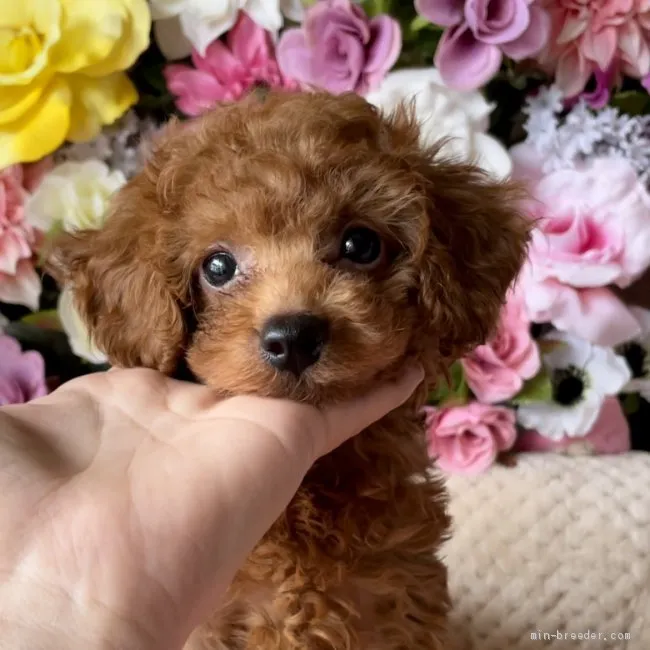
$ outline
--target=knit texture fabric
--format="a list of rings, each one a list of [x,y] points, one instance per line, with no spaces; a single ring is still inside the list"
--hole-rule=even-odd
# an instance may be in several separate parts
[[[484,475],[470,478],[454,476],[448,479],[454,528],[452,537],[444,549],[454,607],[452,625],[454,650],[533,650],[541,648],[623,650],[650,650],[650,454],[634,453],[619,456],[577,457],[549,454],[519,455],[516,468],[495,467]]]

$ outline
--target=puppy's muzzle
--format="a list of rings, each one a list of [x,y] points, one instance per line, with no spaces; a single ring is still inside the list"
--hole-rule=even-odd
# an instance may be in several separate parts
[[[306,313],[276,315],[266,322],[260,333],[260,342],[262,357],[277,370],[290,372],[296,376],[300,376],[306,369],[318,361],[329,338],[329,322],[321,317]]]

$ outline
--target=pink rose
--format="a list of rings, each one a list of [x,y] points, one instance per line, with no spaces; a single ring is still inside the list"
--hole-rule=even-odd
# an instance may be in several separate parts
[[[180,64],[170,64],[165,67],[164,74],[167,85],[171,93],[177,97],[177,106],[186,115],[195,116],[205,112],[221,101],[237,101],[258,84],[264,84],[271,88],[283,88],[292,89],[297,87],[295,82],[283,76],[275,59],[274,47],[269,33],[259,26],[243,12],[240,12],[237,24],[228,32],[225,42],[216,40],[208,46],[204,57],[193,49],[192,56],[193,67]]]
[[[538,53],[546,44],[551,26],[548,13],[533,0],[415,0],[416,11],[431,22],[448,28],[443,34],[436,51],[435,64],[447,85],[458,90],[473,90],[487,83],[499,70],[504,55],[516,60],[528,58]]]
[[[524,431],[520,433],[515,446],[515,450],[521,452],[573,452],[580,451],[599,455],[624,453],[630,450],[631,446],[630,429],[629,424],[618,399],[614,397],[609,397],[604,401],[599,415],[591,430],[583,437],[578,438],[566,436],[559,440],[555,441],[534,431]]]
[[[39,240],[38,234],[24,219],[24,202],[30,191],[35,188],[44,173],[51,166],[49,159],[39,163],[28,165],[13,165],[0,171],[0,301],[8,303],[23,305],[37,310],[41,287],[40,280],[33,266],[32,259]]]
[[[478,474],[488,469],[494,462],[500,452],[507,451],[514,445],[516,437],[515,414],[511,409],[474,402],[465,406],[439,409],[425,406],[428,447],[431,456],[442,470],[449,473],[466,474]]]
[[[507,400],[515,396],[521,389],[525,380],[532,378],[537,374],[541,366],[539,350],[530,333],[530,322],[526,315],[523,304],[519,297],[512,295],[503,309],[496,333],[487,344],[479,346],[462,361],[465,377],[470,388],[480,402],[494,403]]]
[[[10,336],[0,335],[0,406],[23,403],[47,394],[44,360],[38,352],[34,351],[23,352],[18,342]]]
[[[650,264],[650,197],[630,163],[623,159],[595,159],[579,169],[564,169],[544,174],[529,145],[521,145],[511,151],[516,176],[528,179],[535,200],[530,205],[531,216],[538,220],[538,228],[533,235],[528,263],[521,276],[522,289],[528,316],[535,322],[551,322],[559,329],[568,331],[599,345],[612,346],[634,337],[639,331],[639,325],[627,308],[607,287],[612,284],[625,288],[641,275]]]
[[[369,18],[360,6],[348,0],[321,0],[308,8],[302,27],[287,30],[282,34],[278,46],[278,61],[283,72],[306,86],[314,86],[337,94],[353,91],[363,94],[377,87],[396,61],[401,50],[401,31],[398,21],[384,14]]]

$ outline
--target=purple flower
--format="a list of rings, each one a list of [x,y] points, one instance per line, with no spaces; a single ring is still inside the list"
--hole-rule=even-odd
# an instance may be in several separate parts
[[[641,79],[641,84],[646,90],[646,91],[650,92],[650,74],[648,74]]]
[[[610,90],[615,80],[614,67],[610,66],[608,70],[604,71],[599,68],[595,69],[593,75],[595,86],[591,91],[584,90],[578,95],[565,101],[566,107],[570,109],[582,98],[588,106],[595,110],[599,110],[608,104],[610,99]]]
[[[459,90],[473,90],[487,83],[500,69],[503,54],[517,61],[536,55],[543,47],[549,38],[551,26],[549,14],[532,0],[414,0],[417,12],[432,22],[447,28],[442,36],[436,52],[435,63],[445,81],[449,86]]]
[[[23,403],[47,394],[44,360],[38,352],[33,351],[23,352],[18,342],[10,336],[0,334],[0,406]]]
[[[348,0],[321,0],[308,9],[302,27],[286,30],[280,39],[277,50],[277,60],[283,74],[298,81],[305,86],[315,86],[337,94],[353,91],[363,94],[377,87],[387,73],[395,63],[401,50],[401,35],[399,23],[388,15],[379,15],[370,19],[359,6]]]

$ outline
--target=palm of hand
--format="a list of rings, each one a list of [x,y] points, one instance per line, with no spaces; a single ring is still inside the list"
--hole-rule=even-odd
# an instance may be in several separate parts
[[[33,430],[25,437],[0,438],[0,491],[4,505],[0,512],[0,530],[21,530],[20,543],[7,549],[0,538],[0,558],[19,561],[20,573],[11,580],[37,581],[44,591],[66,589],[69,600],[137,629],[136,633],[150,637],[178,633],[178,626],[189,617],[200,622],[234,573],[233,560],[250,550],[241,546],[240,529],[256,519],[247,507],[239,507],[241,490],[255,491],[263,512],[275,506],[262,507],[269,494],[261,464],[255,461],[261,448],[264,462],[276,462],[289,467],[296,464],[288,445],[253,419],[242,419],[236,408],[220,409],[208,391],[194,386],[171,393],[166,379],[119,371],[96,376],[80,388],[73,381],[57,398],[75,400],[74,420],[48,421],[49,410],[36,411]],[[253,526],[251,546],[272,521],[258,516],[259,524]],[[308,466],[311,449],[297,450],[306,457],[298,464]],[[206,547],[202,540],[219,539],[219,549]],[[235,462],[244,455],[252,460],[248,465]],[[150,621],[153,629],[141,629],[142,622]],[[215,443],[222,462],[215,464]],[[237,437],[227,435],[236,426]],[[214,437],[204,435],[213,428]]]

